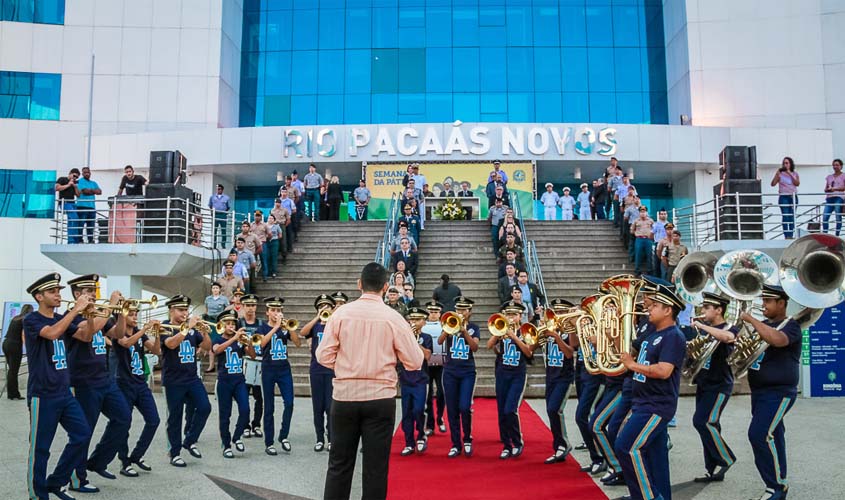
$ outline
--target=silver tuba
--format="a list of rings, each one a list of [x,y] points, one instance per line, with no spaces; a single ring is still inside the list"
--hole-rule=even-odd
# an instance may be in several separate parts
[[[709,252],[694,252],[681,259],[671,278],[676,288],[676,292],[681,299],[694,305],[700,305],[703,300],[702,292],[716,292],[716,287],[713,275],[717,258]]]

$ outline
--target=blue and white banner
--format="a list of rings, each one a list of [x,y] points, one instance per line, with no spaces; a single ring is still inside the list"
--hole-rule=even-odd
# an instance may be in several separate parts
[[[845,396],[842,389],[845,382],[845,337],[842,332],[845,328],[845,307],[841,304],[826,310],[818,321],[809,330],[809,334],[804,338],[809,341],[809,359],[804,354],[808,346],[804,346],[802,357],[805,363],[809,360],[810,387],[810,397],[828,397]]]

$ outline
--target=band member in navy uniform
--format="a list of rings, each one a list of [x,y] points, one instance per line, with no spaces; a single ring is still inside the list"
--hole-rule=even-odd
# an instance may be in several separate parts
[[[335,308],[340,307],[348,302],[348,296],[341,291],[336,291],[335,293],[331,294],[331,298],[335,301]]]
[[[472,417],[471,408],[476,379],[476,367],[473,353],[478,350],[480,339],[480,329],[477,324],[470,322],[474,301],[464,296],[460,296],[455,299],[455,312],[463,318],[461,332],[454,336],[442,332],[437,340],[438,344],[445,345],[445,362],[442,373],[442,378],[447,416],[452,446],[447,456],[453,458],[460,455],[462,445],[465,456],[472,456]]]
[[[608,424],[606,433],[615,450],[619,430],[630,412],[631,408],[633,378],[634,372],[626,371],[619,402]],[[642,299],[643,307],[638,312],[648,311],[653,301],[647,293],[656,290],[657,285],[662,285],[674,291],[674,285],[667,281],[651,276],[643,275],[642,279],[647,283],[642,289],[643,295]],[[639,316],[636,339],[632,343],[634,352],[638,352],[643,341],[647,340],[655,331],[654,325],[650,323],[647,315]],[[626,484],[622,471],[618,470],[601,478],[601,482],[609,486],[620,486]]]
[[[252,395],[254,401],[253,416],[244,432],[244,438],[263,437],[261,423],[263,418],[264,402],[262,383],[262,350],[260,345],[254,345],[255,358],[247,357],[244,361],[244,373],[248,395]],[[242,315],[238,323],[238,329],[243,329],[245,334],[251,337],[258,332],[259,328],[263,323],[257,317],[257,306],[259,299],[256,294],[248,294],[241,297]]]
[[[565,461],[572,448],[566,430],[564,419],[564,409],[569,396],[574,378],[574,349],[571,344],[573,335],[569,328],[563,331],[557,330],[551,331],[547,330],[548,338],[545,343],[546,357],[546,384],[545,395],[546,407],[553,439],[552,441],[553,455],[545,460],[546,465]],[[556,314],[562,314],[569,311],[573,304],[563,299],[553,299],[550,304]]]
[[[518,412],[526,384],[527,368],[527,359],[533,358],[533,349],[524,343],[519,332],[520,320],[525,309],[524,304],[512,300],[502,304],[501,309],[508,322],[507,333],[504,337],[491,336],[487,343],[488,349],[493,349],[496,354],[495,377],[495,389],[497,401],[499,433],[504,446],[499,459],[517,458],[522,454],[524,448]]]
[[[620,430],[616,443],[616,451],[632,499],[656,499],[671,500],[671,488],[668,455],[668,424],[677,410],[681,370],[686,352],[686,339],[676,324],[677,316],[685,307],[684,302],[668,287],[660,285],[648,291],[652,301],[649,311],[649,320],[657,331],[642,343],[636,362],[629,353],[621,353],[622,364],[633,373],[632,407],[629,417]]]
[[[244,373],[244,356],[255,357],[255,351],[249,337],[242,328],[236,331],[238,318],[234,311],[224,311],[217,316],[218,323],[222,322],[225,327],[220,336],[214,340],[212,350],[216,357],[218,379],[215,392],[217,397],[219,417],[219,427],[223,457],[228,459],[235,458],[231,447],[233,443],[236,450],[241,453],[245,452],[245,447],[241,437],[249,422],[249,400]],[[233,434],[229,431],[233,399],[238,406],[238,417]]]
[[[601,398],[604,391],[604,376],[600,374],[592,374],[584,367],[584,349],[593,349],[592,346],[581,346],[576,337],[575,345],[579,345],[576,355],[576,363],[575,372],[578,401],[575,414],[575,421],[583,441],[583,445],[575,449],[586,449],[590,456],[591,463],[581,467],[581,471],[595,475],[605,471],[607,467],[594,439],[589,422],[589,418],[593,407]]]
[[[292,374],[287,351],[287,342],[292,341],[298,348],[301,342],[299,337],[295,331],[286,329],[284,322],[283,309],[284,299],[277,297],[269,297],[264,300],[269,320],[267,324],[262,324],[257,333],[262,334],[261,347],[264,354],[262,360],[262,384],[265,402],[263,416],[265,432],[265,452],[269,455],[278,455],[273,443],[275,424],[274,420],[275,394],[275,387],[278,386],[282,397],[284,406],[278,440],[286,453],[290,453],[292,448],[288,439],[294,404],[294,391]]]
[[[428,365],[428,390],[426,408],[426,436],[434,434],[435,422],[440,433],[446,433],[446,427],[444,421],[445,400],[442,379],[443,367],[445,359],[445,348],[436,342],[442,334],[442,327],[440,321],[440,315],[444,305],[439,302],[433,300],[425,303],[425,308],[429,315],[427,320],[421,331],[423,335],[431,336],[433,346],[431,355],[427,361]]]
[[[108,356],[106,338],[118,338],[125,328],[125,318],[119,314],[116,321],[110,318],[92,317],[85,320],[78,316],[73,320],[79,324],[85,322],[89,323],[94,332],[93,337],[84,336],[79,332],[67,338],[67,348],[70,383],[92,430],[95,429],[100,413],[108,417],[108,423],[98,444],[88,457],[78,463],[71,477],[71,491],[94,492],[99,490],[87,481],[87,472],[92,471],[107,479],[116,479],[106,468],[128,437],[130,422],[130,410],[123,394],[109,371],[107,362]],[[96,289],[99,278],[95,273],[78,277],[68,282],[75,300],[85,294],[92,303],[96,298]],[[113,292],[110,298],[110,305],[116,304],[121,297],[120,292]]]
[[[407,318],[422,350],[424,358],[421,369],[412,371],[406,370],[402,364],[398,364],[402,411],[401,427],[405,437],[405,446],[400,453],[401,457],[413,454],[416,438],[416,452],[423,453],[427,448],[427,436],[425,432],[425,417],[426,395],[429,384],[427,361],[430,357],[433,346],[433,341],[431,337],[421,332],[429,313],[420,307],[411,307],[408,313]]]
[[[601,478],[606,481],[617,472],[621,470],[619,462],[614,451],[614,442],[607,433],[606,429],[620,402],[623,383],[626,376],[622,374],[614,376],[604,375],[605,384],[603,393],[596,403],[589,422],[589,428],[600,453],[604,460],[603,467],[608,472]]]
[[[28,499],[48,500],[50,492],[62,500],[73,500],[65,491],[73,468],[84,459],[92,431],[79,403],[71,394],[65,341],[68,336],[80,333],[74,323],[75,318],[91,304],[86,296],[80,296],[73,308],[63,315],[54,311],[61,305],[61,276],[56,273],[50,273],[31,284],[26,290],[38,304],[38,308],[23,318],[23,326],[29,373],[26,396],[30,414],[30,433],[27,474]],[[50,449],[59,424],[68,432],[68,441],[52,474],[47,478],[47,467]],[[86,335],[92,335],[94,331],[86,331]]]
[[[309,373],[314,424],[316,436],[315,452],[320,452],[326,449],[330,451],[331,433],[331,426],[330,413],[333,391],[333,385],[334,371],[317,363],[315,354],[323,335],[325,322],[320,316],[324,314],[331,314],[335,306],[335,301],[328,294],[322,294],[315,299],[314,306],[317,311],[317,315],[300,329],[300,337],[310,339],[311,359]]]
[[[121,474],[128,477],[137,477],[138,473],[133,465],[144,471],[151,472],[151,467],[142,459],[149,448],[160,422],[160,418],[154,398],[145,378],[144,361],[146,352],[161,356],[161,346],[155,337],[151,335],[151,329],[157,328],[160,323],[154,320],[139,328],[137,324],[138,316],[138,306],[134,303],[126,317],[123,337],[113,342],[114,359],[117,365],[116,369],[117,385],[123,393],[130,410],[130,426],[131,424],[131,408],[137,408],[145,422],[137,442],[131,454],[129,452],[128,439],[121,444],[118,451],[118,457],[121,462]]]
[[[761,498],[767,500],[784,499],[787,495],[787,465],[784,418],[795,402],[799,377],[802,334],[799,323],[786,315],[788,297],[781,287],[765,285],[762,292],[765,321],[760,321],[745,312],[740,318],[749,324],[769,346],[749,369],[748,379],[751,390],[751,408],[752,418],[749,426],[748,435],[754,454],[756,467],[767,488]]]
[[[729,298],[703,291],[702,311],[704,323],[697,321],[693,324],[704,335],[708,335],[719,342],[719,345],[693,380],[696,385],[696,406],[693,418],[693,425],[700,435],[704,453],[705,475],[695,478],[695,482],[723,481],[726,471],[736,462],[736,457],[723,438],[721,431],[720,417],[732,393],[734,379],[731,368],[727,362],[727,357],[733,350],[733,346],[739,329],[728,325],[724,318],[729,302]]]
[[[192,300],[184,295],[177,295],[170,298],[166,304],[169,309],[169,319],[161,324],[180,327],[187,322],[184,332],[172,328],[160,335],[162,350],[162,382],[168,407],[167,428],[169,446],[170,464],[177,467],[185,467],[186,463],[180,455],[182,448],[186,448],[191,456],[199,459],[203,457],[196,444],[211,412],[211,407],[205,387],[198,374],[197,361],[197,347],[207,351],[211,349],[211,338],[194,329],[201,318],[187,314]],[[182,435],[182,417],[186,407],[191,409],[191,419],[186,425],[187,429],[183,442]]]

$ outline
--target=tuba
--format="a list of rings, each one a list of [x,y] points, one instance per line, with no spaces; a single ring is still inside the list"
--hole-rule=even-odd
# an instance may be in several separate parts
[[[845,299],[845,243],[837,237],[821,234],[811,234],[796,240],[785,249],[780,259],[778,273],[782,287],[791,300],[799,305],[800,309],[775,328],[781,329],[790,318],[797,320],[803,331],[816,322],[826,308],[839,304]],[[751,365],[756,362],[769,346],[756,332],[746,326],[737,340],[736,347],[727,360],[737,378],[744,376]]]
[[[702,292],[716,292],[716,286],[714,280],[714,268],[717,261],[716,257],[708,252],[695,252],[688,255],[681,260],[675,270],[670,280],[675,284],[677,295],[687,303],[698,305],[703,301]]]
[[[635,317],[639,314],[635,310],[636,299],[639,291],[644,285],[644,281],[629,275],[618,275],[607,279],[602,283],[601,288],[608,290],[608,294],[599,297],[592,305],[592,314],[597,318],[596,355],[597,366],[604,375],[615,376],[627,370],[621,362],[621,353],[631,353],[632,343],[636,336],[636,326]]]
[[[686,359],[681,372],[683,376],[688,378],[691,386],[695,385],[693,381],[697,374],[700,372],[719,346],[720,342],[708,334],[704,334],[700,333],[693,339],[686,343]]]
[[[602,297],[601,293],[585,297],[580,304],[582,314],[575,319],[576,334],[578,338],[585,368],[591,374],[599,374],[601,371],[597,361],[596,348],[590,338],[598,339],[598,326],[601,315],[597,305],[598,299]]]
[[[442,329],[447,335],[460,335],[463,325],[463,318],[459,315],[453,312],[447,312],[442,315],[440,320]]]

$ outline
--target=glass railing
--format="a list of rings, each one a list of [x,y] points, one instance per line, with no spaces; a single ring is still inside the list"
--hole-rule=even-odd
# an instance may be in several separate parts
[[[509,199],[514,211],[514,217],[518,222],[519,229],[522,235],[524,258],[529,277],[529,281],[535,284],[542,295],[545,302],[543,306],[547,306],[548,300],[547,295],[537,254],[535,245],[533,241],[529,239],[525,227],[520,205],[515,194],[511,193]]]

